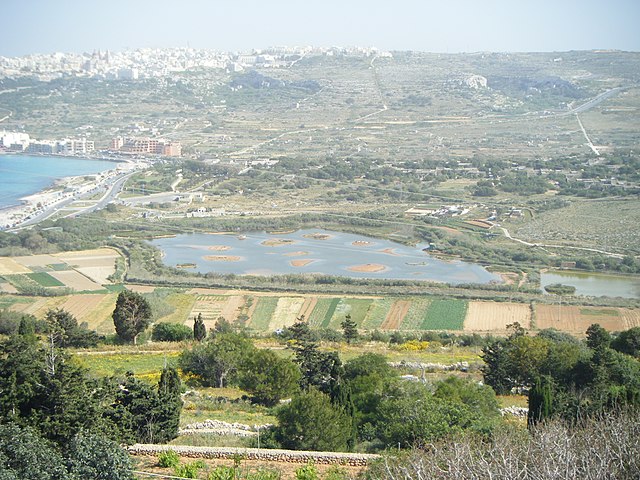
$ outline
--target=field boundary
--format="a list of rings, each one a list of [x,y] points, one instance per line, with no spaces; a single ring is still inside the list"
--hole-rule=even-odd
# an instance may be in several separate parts
[[[311,462],[319,464],[333,464],[357,466],[365,466],[381,458],[381,455],[334,452],[301,451],[293,450],[247,448],[235,447],[206,447],[171,445],[141,444],[135,444],[126,448],[130,454],[140,456],[154,456],[162,452],[171,450],[183,457],[213,459],[232,459],[240,456],[246,460],[254,460],[273,461],[287,463],[306,463]]]

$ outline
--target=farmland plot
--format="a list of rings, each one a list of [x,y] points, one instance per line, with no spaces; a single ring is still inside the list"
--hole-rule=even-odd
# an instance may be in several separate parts
[[[31,270],[25,266],[19,263],[12,258],[6,257],[0,257],[0,275],[26,274],[31,272]]]
[[[473,332],[505,332],[507,325],[517,322],[525,329],[529,329],[531,324],[531,309],[528,304],[511,303],[493,302],[471,301],[469,305],[466,317],[464,321],[464,331]]]
[[[256,305],[250,317],[250,322],[249,326],[259,331],[267,331],[271,321],[278,302],[278,297],[260,296],[255,298]]]
[[[282,328],[287,327],[293,324],[299,316],[300,312],[305,300],[303,297],[280,297],[279,299],[271,321],[269,325],[269,330],[273,331]]]
[[[103,294],[80,294],[69,296],[66,300],[60,307],[62,309],[67,311],[77,319],[79,323],[82,323],[89,314],[91,312],[96,309],[100,302],[109,295]],[[98,325],[93,325],[88,328],[95,329]]]
[[[583,336],[590,325],[598,323],[604,328],[610,331],[620,331],[626,329],[626,324],[637,322],[637,314],[633,316],[633,311],[628,309],[608,308],[598,308],[562,305],[544,305],[540,304],[535,306],[536,327],[540,329],[552,328],[571,333],[578,336]]]
[[[339,300],[330,298],[318,298],[315,307],[311,313],[308,318],[308,322],[311,327],[318,328],[322,327],[322,325],[329,322],[331,318],[331,314],[327,317],[329,311],[334,312],[338,301]]]
[[[97,291],[104,290],[101,284],[99,284],[91,280],[87,277],[76,271],[72,270],[60,271],[50,272],[49,275],[53,277],[64,285],[77,291]]]
[[[422,329],[427,330],[462,330],[467,309],[467,302],[463,300],[453,299],[434,299],[428,309],[422,324]]]
[[[65,297],[31,297],[32,302],[26,303],[16,303],[11,306],[10,310],[33,315],[38,318],[44,318],[46,312],[50,309],[58,308],[65,301]]]
[[[231,310],[235,309],[242,301],[241,297],[231,297],[216,295],[198,295],[190,315],[192,317],[197,317],[200,313],[207,329],[214,328],[218,318],[222,316],[231,323],[236,318],[229,316],[229,304],[232,303]]]
[[[317,303],[318,299],[317,297],[305,297],[304,302],[299,312],[299,316],[304,316],[305,319],[308,319],[313,311]]]
[[[350,315],[352,320],[358,325],[361,326],[364,321],[373,301],[372,299],[342,298],[338,302],[328,325],[329,328],[340,329],[342,323],[347,315]]]
[[[381,325],[380,328],[384,330],[398,330],[403,321],[405,316],[409,310],[411,302],[407,300],[396,300],[392,305],[387,315]]]
[[[431,303],[431,299],[421,298],[413,298],[409,309],[401,325],[401,330],[419,330],[421,327],[429,307]]]
[[[390,309],[393,302],[391,299],[378,299],[373,302],[361,327],[361,328],[371,330],[380,328]]]
[[[640,327],[640,310],[636,309],[635,310],[627,309],[623,308],[619,310],[621,315],[624,327],[625,330],[636,327]]]

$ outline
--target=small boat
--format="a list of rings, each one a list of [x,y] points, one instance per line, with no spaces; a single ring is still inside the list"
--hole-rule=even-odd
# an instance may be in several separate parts
[[[245,240],[247,238],[246,235],[240,234],[242,235],[238,235],[238,240]]]

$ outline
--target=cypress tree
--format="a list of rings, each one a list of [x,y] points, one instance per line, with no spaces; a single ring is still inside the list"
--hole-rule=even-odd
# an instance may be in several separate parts
[[[528,409],[527,422],[530,427],[535,425],[539,422],[551,417],[553,413],[553,400],[551,380],[548,376],[543,376],[535,379],[534,383],[529,392],[528,399]]]
[[[198,313],[198,316],[194,318],[194,327],[193,325],[194,339],[197,341],[203,341],[206,337],[206,329],[201,313]]]

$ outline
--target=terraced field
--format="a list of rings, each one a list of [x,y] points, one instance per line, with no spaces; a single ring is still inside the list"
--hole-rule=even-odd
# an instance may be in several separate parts
[[[214,327],[219,317],[259,332],[271,332],[290,325],[303,315],[312,328],[328,328],[339,330],[346,315],[350,315],[361,330],[381,329],[391,331],[449,330],[504,335],[508,324],[518,322],[525,328],[545,329],[551,327],[581,336],[591,324],[598,323],[610,331],[621,331],[640,325],[640,309],[609,307],[588,307],[537,304],[533,312],[530,305],[510,302],[470,301],[455,299],[419,297],[387,298],[330,297],[313,295],[283,296],[255,292],[221,291],[186,292],[172,288],[136,289],[151,301],[155,321],[182,323],[191,327],[194,316],[201,314],[208,329]],[[89,327],[103,334],[113,333],[114,329],[111,315],[114,308],[118,289],[108,293],[84,293],[55,297],[31,297],[0,293],[0,308],[34,315],[41,319],[51,308],[63,308]],[[24,281],[34,281],[25,275],[18,275]],[[535,326],[531,321],[535,314]]]

